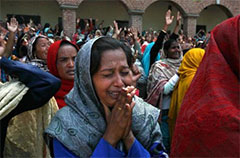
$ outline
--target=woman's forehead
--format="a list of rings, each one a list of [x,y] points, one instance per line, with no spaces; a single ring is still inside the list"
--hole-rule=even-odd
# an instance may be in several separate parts
[[[114,64],[119,64],[126,65],[127,63],[127,59],[125,54],[122,49],[117,49],[115,50],[110,50],[103,52],[101,59],[100,64],[101,67],[110,66],[117,66]]]

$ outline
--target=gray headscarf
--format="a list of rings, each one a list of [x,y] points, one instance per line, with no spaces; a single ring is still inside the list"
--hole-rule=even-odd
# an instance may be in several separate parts
[[[26,63],[37,66],[38,67],[44,71],[49,72],[46,61],[43,60],[38,58],[37,57],[35,53],[34,51],[33,53],[33,46],[35,42],[36,42],[38,38],[46,38],[47,40],[47,37],[42,35],[37,35],[33,36],[29,41],[29,45],[28,43],[27,50],[28,50],[27,53]]]
[[[96,39],[92,39],[84,45],[78,53],[77,57],[75,61],[75,72],[74,87],[66,97],[65,101],[67,105],[58,111],[48,127],[45,132],[45,137],[47,141],[52,138],[55,138],[59,141],[66,147],[75,154],[80,157],[90,157],[95,148],[99,141],[102,137],[105,131],[107,125],[105,120],[103,107],[100,102],[96,95],[92,82],[90,71],[90,66],[91,50],[92,46]],[[132,121],[132,128],[134,135],[139,142],[147,149],[155,142],[161,143],[161,135],[160,128],[157,122],[159,114],[159,110],[143,101],[143,100],[135,96],[135,106],[133,110]],[[123,143],[120,141],[118,145],[121,151]]]

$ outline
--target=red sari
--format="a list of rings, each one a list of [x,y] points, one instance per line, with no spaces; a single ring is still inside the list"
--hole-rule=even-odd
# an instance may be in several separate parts
[[[240,25],[240,15],[227,20],[216,26],[211,33],[211,38],[206,53],[192,82],[184,98],[177,120],[171,148],[171,157],[240,157],[240,111],[239,94],[240,86],[239,82],[240,56],[239,48],[240,42],[240,31],[239,33]]]

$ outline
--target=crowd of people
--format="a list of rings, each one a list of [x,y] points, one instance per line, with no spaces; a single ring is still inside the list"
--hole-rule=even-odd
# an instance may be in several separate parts
[[[36,25],[30,19],[29,23],[20,25],[13,16],[5,26],[0,26],[0,93],[1,157],[143,157],[240,157],[239,148],[240,144],[238,140],[240,135],[239,123],[239,93],[240,87],[239,83],[240,55],[239,50],[239,40],[240,15],[229,19],[216,26],[211,32],[207,33],[201,30],[193,37],[186,37],[180,28],[182,19],[182,15],[178,12],[176,16],[176,24],[172,33],[167,29],[175,20],[171,10],[167,10],[164,18],[165,22],[163,27],[160,31],[146,30],[141,33],[135,28],[119,28],[118,23],[113,20],[113,26],[104,27],[104,20],[98,24],[91,19],[85,20],[77,18],[76,23],[76,33],[70,37],[66,36],[58,24],[53,29],[50,24]],[[232,29],[226,32],[226,28]]]

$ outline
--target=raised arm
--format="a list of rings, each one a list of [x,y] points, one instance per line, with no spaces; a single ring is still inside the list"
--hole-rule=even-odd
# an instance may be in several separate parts
[[[17,108],[12,111],[12,115],[16,115],[22,112],[29,110],[35,109],[43,105],[53,96],[54,96],[60,87],[60,80],[55,77],[49,73],[45,72],[38,68],[38,67],[27,64],[22,63],[17,61],[13,61],[9,60],[4,57],[3,56],[1,60],[0,58],[0,68],[5,70],[10,76],[16,77],[29,88],[28,92],[26,93],[22,99],[17,107]]]
[[[175,40],[179,37],[178,34],[179,29],[181,25],[181,21],[182,17],[179,11],[177,13],[177,18],[176,25],[172,34],[171,33],[170,39],[174,39]]]
[[[120,33],[122,29],[121,27],[119,30],[118,24],[115,20],[113,21],[114,27],[114,33],[112,37],[116,39],[118,39]]]
[[[7,58],[3,57],[0,56],[0,68],[5,70],[7,73],[13,77],[16,77],[29,88],[29,89],[18,104],[16,108],[14,109],[0,120],[1,129],[0,136],[1,140],[0,149],[0,157],[3,157],[4,144],[6,136],[7,128],[9,120],[13,117],[21,113],[26,111],[31,110],[38,108],[42,106],[57,92],[60,87],[60,81],[52,75],[49,73],[45,72],[38,68],[34,66],[26,64],[20,63],[22,62],[8,60]]]
[[[7,26],[9,33],[7,44],[5,50],[3,54],[4,57],[9,58],[7,57],[11,56],[12,53],[15,40],[15,34],[17,30],[18,26],[18,23],[16,19],[15,18],[11,18],[10,23],[7,23]]]
[[[163,28],[161,32],[160,32],[158,37],[150,52],[150,64],[149,69],[150,69],[152,64],[154,63],[158,53],[161,48],[162,48],[165,35],[167,34],[166,32],[168,28],[172,23],[174,18],[175,17],[171,15],[171,10],[168,10],[165,15],[165,23]]]
[[[138,41],[138,32],[137,28],[133,27],[131,27],[130,30],[133,36],[134,44],[134,49],[135,53],[134,51],[134,56],[138,58],[140,61],[142,58],[142,56],[140,44]]]

